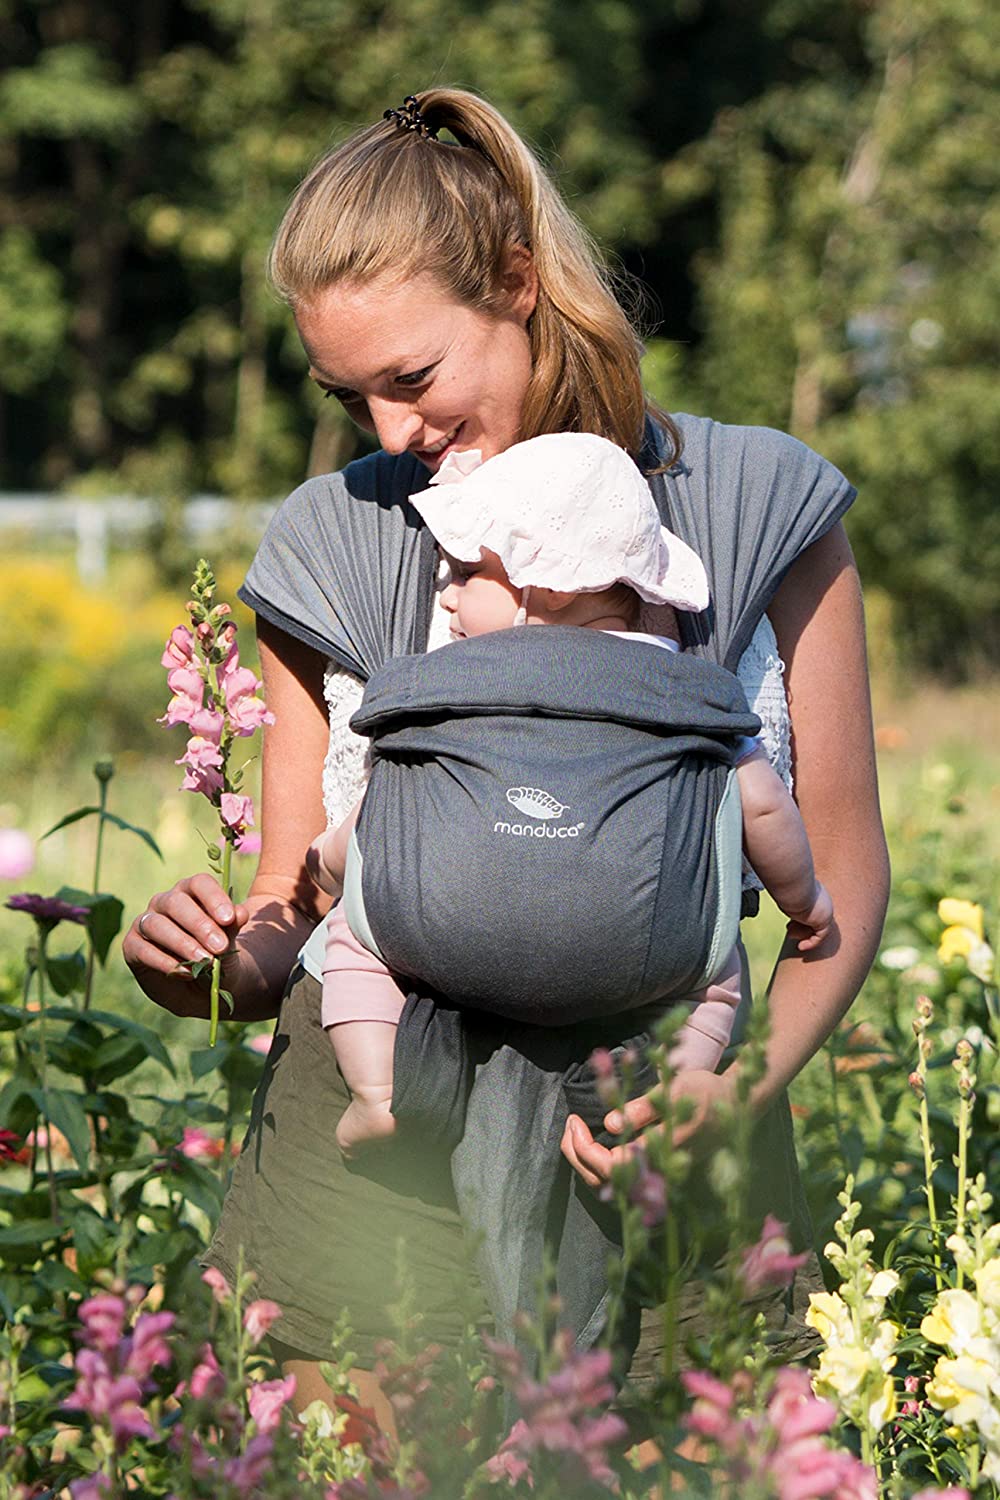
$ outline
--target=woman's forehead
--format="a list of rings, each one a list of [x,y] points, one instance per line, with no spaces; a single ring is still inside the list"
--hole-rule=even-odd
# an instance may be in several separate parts
[[[315,374],[333,384],[354,384],[360,378],[377,380],[427,362],[429,346],[442,342],[451,319],[465,309],[442,293],[429,277],[416,277],[401,283],[337,284],[296,308],[295,317],[301,338]]]

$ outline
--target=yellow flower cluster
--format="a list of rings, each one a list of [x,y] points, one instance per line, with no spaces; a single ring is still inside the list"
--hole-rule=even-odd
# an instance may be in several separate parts
[[[955,898],[944,898],[939,902],[938,914],[945,927],[939,941],[938,958],[945,965],[957,958],[962,958],[973,975],[986,985],[992,983],[994,972],[994,952],[985,937],[983,910],[977,903]]]
[[[941,1292],[921,1324],[921,1332],[928,1341],[945,1348],[949,1353],[938,1359],[925,1391],[929,1401],[946,1415],[953,1427],[974,1429],[973,1435],[984,1448],[983,1476],[1000,1482],[1000,1260],[993,1256],[973,1272],[976,1292],[952,1288]],[[988,1234],[995,1241],[997,1236],[993,1229]]]
[[[813,1382],[817,1395],[832,1400],[852,1423],[876,1434],[896,1415],[896,1399],[892,1373],[896,1361],[897,1325],[882,1316],[886,1299],[896,1290],[900,1279],[894,1271],[882,1270],[861,1278],[867,1283],[859,1293],[857,1279],[853,1287],[841,1286],[840,1292],[811,1294],[805,1321],[821,1335],[825,1344]],[[855,1305],[849,1307],[845,1293]]]

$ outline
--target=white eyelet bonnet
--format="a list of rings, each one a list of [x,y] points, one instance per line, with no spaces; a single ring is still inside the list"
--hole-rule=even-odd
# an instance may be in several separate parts
[[[682,540],[661,525],[648,485],[631,458],[612,442],[593,434],[559,433],[543,435],[517,444],[483,463],[478,449],[450,453],[427,489],[409,496],[441,548],[460,562],[477,562],[485,548],[497,555],[514,587],[544,587],[568,593],[597,592],[623,581],[649,604],[670,604],[685,611],[700,612],[710,602],[707,575],[699,558]]]

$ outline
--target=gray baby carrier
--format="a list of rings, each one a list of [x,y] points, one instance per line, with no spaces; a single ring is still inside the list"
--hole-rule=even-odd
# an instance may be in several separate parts
[[[391,659],[372,676],[350,727],[371,738],[373,769],[351,852],[344,906],[353,930],[397,975],[412,976],[457,1003],[515,1020],[545,1025],[576,1023],[691,994],[713,978],[737,936],[741,890],[741,810],[733,765],[738,738],[760,729],[736,677],[713,663],[590,629],[545,626],[508,630],[454,643],[428,655]]]

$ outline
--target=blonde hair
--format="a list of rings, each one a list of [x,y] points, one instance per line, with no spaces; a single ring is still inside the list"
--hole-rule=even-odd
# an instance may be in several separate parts
[[[614,293],[611,276],[596,246],[563,201],[534,154],[498,111],[480,97],[462,90],[435,88],[416,96],[420,113],[430,131],[446,130],[457,144],[431,139],[386,119],[362,130],[323,158],[300,185],[279,227],[269,258],[269,275],[276,292],[292,306],[306,305],[326,288],[342,280],[364,282],[386,275],[401,279],[429,271],[460,303],[490,314],[502,307],[511,249],[520,245],[530,251],[538,279],[538,299],[528,326],[533,368],[522,409],[520,439],[558,431],[593,431],[638,457],[647,410],[665,430],[675,458],[680,446],[677,428],[643,393],[640,373],[641,341]]]

